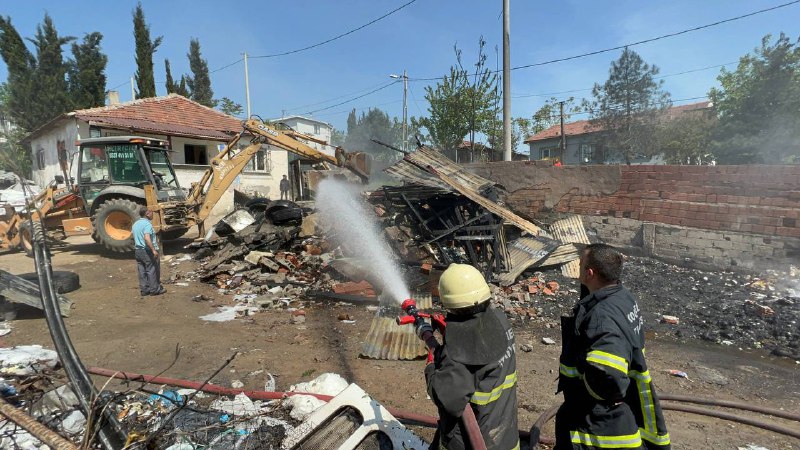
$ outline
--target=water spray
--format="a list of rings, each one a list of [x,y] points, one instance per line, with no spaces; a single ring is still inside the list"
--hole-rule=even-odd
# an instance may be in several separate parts
[[[316,196],[316,206],[325,224],[333,229],[341,242],[346,244],[347,248],[352,250],[355,255],[370,261],[368,272],[374,276],[371,278],[381,283],[382,297],[390,298],[398,304],[410,297],[410,293],[404,281],[399,267],[392,257],[392,251],[384,239],[373,215],[368,213],[355,187],[343,181],[332,179],[324,179],[319,184]]]

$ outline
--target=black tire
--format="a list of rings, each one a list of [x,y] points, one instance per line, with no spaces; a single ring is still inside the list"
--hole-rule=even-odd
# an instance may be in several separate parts
[[[264,221],[265,217],[265,212],[266,210],[272,202],[267,198],[256,198],[246,202],[244,206],[253,216],[255,220],[255,223],[260,223]]]
[[[33,222],[33,232],[31,232],[30,223],[28,220],[21,223],[19,231],[20,233],[20,241],[19,245],[21,250],[23,250],[28,257],[34,257],[34,245],[33,247],[34,240],[38,240],[38,242],[45,242],[45,234],[40,222],[36,221]]]
[[[270,223],[278,225],[283,225],[298,224],[302,223],[303,213],[301,208],[296,203],[286,200],[279,200],[271,203],[266,209],[264,213],[266,218]]]
[[[95,241],[107,249],[114,252],[134,252],[134,242],[131,230],[132,225],[139,218],[138,213],[139,204],[124,198],[108,199],[98,207],[91,219],[96,237]]]
[[[80,280],[78,274],[70,271],[53,271],[53,283],[57,293],[62,294],[68,293],[76,290],[80,288]],[[38,285],[38,274],[34,272],[32,273],[24,273],[17,276]]]

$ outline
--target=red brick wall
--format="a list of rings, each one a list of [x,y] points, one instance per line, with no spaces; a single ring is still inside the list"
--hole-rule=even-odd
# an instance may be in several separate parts
[[[639,166],[551,167],[547,168],[508,163],[502,166],[483,165],[471,167],[477,173],[499,182],[514,178],[513,186],[506,186],[511,193],[508,200],[510,206],[523,207],[522,214],[531,217],[544,210],[590,215],[621,217],[653,222],[712,230],[762,234],[774,236],[800,237],[800,165],[772,166]],[[542,184],[535,181],[561,179],[561,186],[555,189],[552,181]],[[592,189],[600,180],[605,184],[603,189]]]

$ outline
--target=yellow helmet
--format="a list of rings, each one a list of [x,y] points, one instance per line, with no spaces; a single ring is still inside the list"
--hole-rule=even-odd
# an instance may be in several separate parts
[[[441,301],[444,307],[453,310],[473,306],[488,300],[491,296],[491,291],[483,276],[475,267],[465,264],[451,264],[441,275],[438,286]]]

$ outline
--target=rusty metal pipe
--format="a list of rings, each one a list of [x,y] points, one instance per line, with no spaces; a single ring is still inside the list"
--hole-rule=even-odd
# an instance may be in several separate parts
[[[4,416],[24,429],[45,444],[56,450],[79,450],[76,445],[45,426],[34,419],[34,418],[0,398],[0,413]]]

